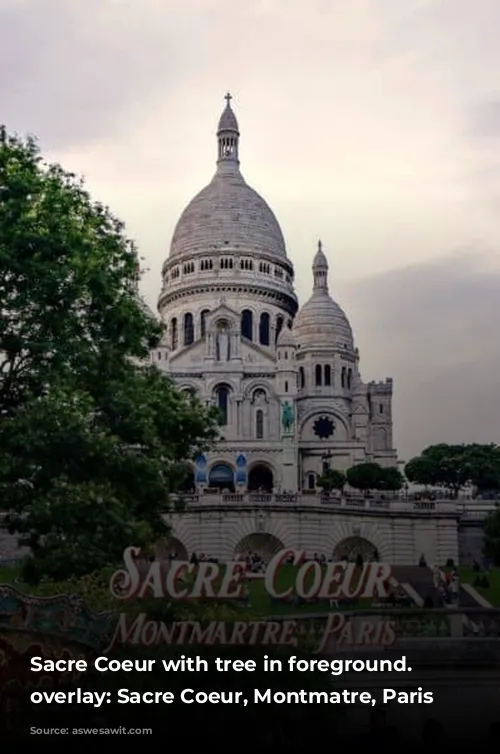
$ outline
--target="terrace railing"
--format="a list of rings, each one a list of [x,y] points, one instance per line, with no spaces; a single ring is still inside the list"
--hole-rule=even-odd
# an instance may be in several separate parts
[[[405,513],[412,512],[424,515],[443,514],[458,515],[458,507],[456,501],[445,500],[437,501],[425,501],[405,500],[398,497],[379,496],[367,497],[359,495],[344,496],[337,494],[309,493],[225,492],[209,491],[178,496],[187,510],[192,509],[201,509],[210,507],[233,508],[234,506],[251,508],[260,507],[301,507],[325,509],[344,509],[352,511],[393,512]]]

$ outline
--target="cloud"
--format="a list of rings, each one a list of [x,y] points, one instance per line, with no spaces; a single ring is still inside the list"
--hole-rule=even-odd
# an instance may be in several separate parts
[[[470,132],[473,138],[479,138],[496,139],[500,137],[500,98],[485,102],[472,109],[471,127]]]
[[[176,221],[185,203],[210,179],[215,163],[215,129],[225,90],[231,88],[242,134],[241,159],[245,178],[268,199],[282,224],[302,303],[309,295],[316,238],[321,237],[330,260],[334,292],[347,310],[358,337],[365,379],[395,377],[395,437],[404,457],[437,440],[498,439],[499,415],[496,393],[500,363],[495,331],[499,316],[499,274],[492,266],[499,247],[500,165],[496,140],[500,133],[500,96],[498,88],[500,3],[496,0],[345,0],[290,0],[285,11],[280,0],[167,0],[0,0],[0,64],[3,72],[2,117],[10,129],[38,134],[43,150],[69,170],[86,175],[90,192],[124,219],[150,269],[143,291],[154,306],[160,287],[160,271]],[[482,255],[465,252],[444,258],[444,250],[469,246],[487,249]],[[365,280],[342,285],[341,280],[354,279],[362,270]]]
[[[364,379],[394,377],[395,383],[394,418],[395,440],[404,458],[416,454],[426,445],[436,442],[498,442],[500,421],[500,340],[496,335],[500,316],[500,271],[491,267],[490,255],[466,251],[448,256],[427,264],[415,265],[345,285],[344,294],[361,353],[361,368]]]
[[[174,17],[175,23],[158,24],[153,2],[142,2],[143,13],[139,13],[129,3],[89,0],[18,0],[0,4],[0,65],[4,76],[8,75],[9,85],[2,87],[2,117],[10,128],[37,133],[48,149],[65,149],[113,134],[115,138],[123,129],[127,130],[127,121],[137,108],[146,108],[159,92],[177,88],[181,51],[179,34],[184,35],[187,20]]]

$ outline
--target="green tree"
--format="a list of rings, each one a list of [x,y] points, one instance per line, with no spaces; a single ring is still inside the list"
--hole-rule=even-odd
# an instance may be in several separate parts
[[[429,486],[438,486],[448,489],[456,497],[461,488],[467,484],[472,484],[478,492],[500,489],[500,447],[493,445],[467,444],[455,445],[439,444],[430,446],[424,450],[420,456],[412,459],[406,464],[405,471],[407,477],[410,481]]]
[[[362,491],[375,490],[380,489],[383,478],[383,470],[379,464],[370,462],[358,464],[348,469],[346,473],[346,478],[349,485],[354,488]]]
[[[116,375],[128,358],[145,359],[161,337],[162,327],[147,315],[136,294],[140,274],[138,256],[134,245],[125,235],[123,225],[101,204],[92,202],[82,182],[56,165],[44,165],[36,141],[8,137],[0,130],[0,342],[1,364],[0,409],[3,415],[12,411],[30,395],[38,395],[45,380],[68,378],[72,385],[77,377],[80,383],[99,382]]]
[[[393,492],[401,490],[404,484],[404,478],[400,471],[397,467],[390,467],[386,468],[381,468],[381,478],[379,484],[378,489],[385,490]]]
[[[2,508],[11,510],[10,525],[33,550],[26,574],[33,582],[44,576],[59,580],[92,572],[120,560],[124,546],[148,546],[166,531],[162,515],[167,506],[169,493],[177,489],[185,473],[185,462],[215,439],[216,417],[194,398],[179,392],[161,371],[146,365],[151,348],[159,344],[163,329],[148,313],[138,297],[139,261],[134,245],[127,238],[122,224],[103,206],[92,201],[80,181],[57,166],[45,166],[35,141],[8,137],[3,129],[0,133],[0,485]]]
[[[500,509],[498,509],[488,515],[484,525],[484,542],[483,549],[486,556],[491,559],[496,566],[500,566]]]
[[[342,471],[335,469],[331,469],[327,469],[318,477],[317,482],[318,486],[326,492],[333,490],[342,490],[346,483],[346,479],[345,475]]]
[[[409,481],[426,486],[433,486],[438,484],[438,469],[437,465],[433,459],[423,455],[412,458],[405,466],[405,475]]]

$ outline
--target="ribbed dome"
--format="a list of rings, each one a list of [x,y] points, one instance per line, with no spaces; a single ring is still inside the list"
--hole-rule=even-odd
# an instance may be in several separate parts
[[[140,307],[144,314],[145,314],[153,320],[157,321],[157,316],[146,302],[142,296],[138,296],[138,303]]]
[[[269,254],[284,259],[286,258],[285,244],[282,232],[274,214],[265,201],[257,192],[247,185],[239,170],[229,170],[219,169],[210,184],[197,194],[184,210],[176,226],[171,243],[170,257],[201,251],[230,249],[244,252]]]
[[[349,349],[353,349],[353,334],[347,316],[338,304],[331,298],[327,292],[316,291],[306,303],[300,308],[294,324],[293,331],[297,343],[302,349],[306,346],[334,346],[335,344],[346,345]]]
[[[277,346],[281,346],[294,347],[296,346],[296,342],[295,337],[292,331],[289,327],[283,327],[279,334],[276,342]]]
[[[302,348],[309,346],[316,347],[328,347],[339,346],[350,350],[354,349],[353,334],[347,316],[338,304],[331,298],[328,288],[328,264],[327,259],[322,249],[322,244],[318,241],[318,249],[313,262],[314,290],[309,300],[300,308],[294,324],[293,331],[298,346]]]
[[[228,101],[228,103],[221,116],[219,122],[218,126],[217,133],[224,131],[233,131],[239,134],[239,129],[236,117],[233,111]]]
[[[269,255],[285,260],[286,256],[285,244],[282,232],[275,216],[265,200],[246,183],[239,169],[239,129],[236,117],[230,105],[231,95],[227,94],[225,99],[227,103],[219,121],[217,132],[218,150],[217,171],[210,184],[197,194],[184,210],[174,231],[170,249],[170,259],[199,252],[228,251],[259,255]]]

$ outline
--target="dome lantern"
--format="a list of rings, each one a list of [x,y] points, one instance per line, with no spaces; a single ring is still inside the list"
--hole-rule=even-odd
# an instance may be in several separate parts
[[[235,167],[239,167],[239,138],[240,134],[237,119],[230,105],[232,97],[228,92],[225,97],[226,101],[226,106],[220,118],[217,131],[218,147],[218,158],[217,162],[218,166],[225,165],[232,165]]]
[[[314,258],[312,268],[313,272],[314,286],[313,290],[317,291],[322,290],[326,293],[328,293],[328,261],[322,249],[322,243],[320,239],[318,242],[318,248]]]

